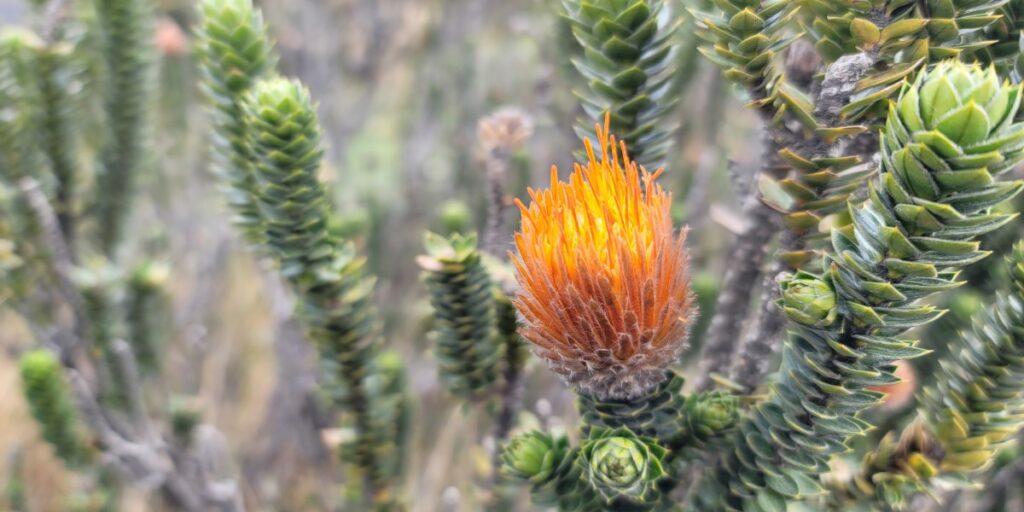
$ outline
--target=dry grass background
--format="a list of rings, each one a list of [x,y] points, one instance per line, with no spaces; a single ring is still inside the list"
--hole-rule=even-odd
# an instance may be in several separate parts
[[[369,223],[359,243],[379,277],[378,301],[386,344],[406,356],[416,409],[405,490],[412,512],[479,510],[477,484],[485,480],[490,421],[484,412],[463,407],[439,388],[424,326],[428,310],[413,259],[419,253],[423,229],[437,228],[437,208],[448,199],[460,199],[471,205],[475,225],[483,225],[483,175],[475,145],[476,120],[504,105],[518,105],[533,117],[536,130],[519,162],[512,193],[523,196],[526,183],[540,184],[552,162],[567,170],[577,142],[570,128],[577,109],[558,49],[553,1],[544,0],[259,0],[280,46],[282,72],[303,78],[318,100],[330,150],[324,177],[332,183],[340,209]],[[214,180],[206,166],[205,122],[196,87],[192,56],[163,54],[151,167],[143,178],[135,205],[133,259],[156,258],[171,265],[172,319],[164,375],[150,377],[155,412],[164,411],[170,394],[194,395],[206,419],[226,435],[238,471],[251,471],[250,464],[267,464],[254,452],[266,450],[266,418],[295,405],[271,400],[282,379],[309,379],[312,360],[303,374],[282,375],[278,357],[282,336],[280,288],[233,234]],[[703,67],[679,113],[683,131],[666,178],[680,199],[698,164],[733,156],[742,168],[757,160],[751,117]],[[0,452],[24,451],[24,476],[32,511],[62,511],[76,484],[40,440],[23,402],[17,380],[16,355],[31,344],[30,336],[14,316],[0,315]],[[335,505],[337,464],[295,444],[275,455],[269,467],[257,468],[258,481],[246,481],[246,497],[253,510],[330,510]],[[534,361],[527,378],[526,419],[571,429],[576,420],[572,397],[563,384]],[[695,232],[702,245],[693,258],[707,272],[718,273],[714,256],[729,238],[718,228]],[[194,16],[191,0],[162,0],[161,19],[174,21],[187,39]],[[709,203],[731,200],[728,179],[723,171],[714,175],[706,191]],[[123,502],[124,510],[158,510],[157,500],[129,491]],[[16,2],[0,0],[0,24],[18,22]],[[731,136],[728,148],[717,143],[719,133],[749,133],[750,137]],[[0,483],[6,480],[10,465],[0,468]]]

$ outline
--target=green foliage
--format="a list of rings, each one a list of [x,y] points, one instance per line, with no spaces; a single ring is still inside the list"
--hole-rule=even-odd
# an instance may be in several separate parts
[[[844,55],[860,51],[878,51],[887,61],[912,62],[922,59],[937,60],[967,56],[989,45],[990,41],[980,41],[966,36],[991,24],[998,19],[998,9],[1007,2],[1003,0],[928,0],[917,2],[905,0],[846,0],[837,2],[825,0],[802,0],[802,5],[811,16],[804,26],[815,42],[815,47],[826,60],[833,61]],[[879,22],[879,14],[885,14],[886,22]]]
[[[665,469],[667,450],[661,447],[655,439],[638,436],[627,428],[608,429],[599,427],[591,430],[587,439],[580,447],[579,463],[584,466],[583,478],[599,495],[606,510],[653,510],[664,505],[661,484],[667,477]]]
[[[76,411],[69,387],[65,381],[60,362],[48,351],[40,349],[29,352],[22,356],[20,363],[21,382],[28,404],[33,416],[41,427],[43,437],[53,448],[56,455],[70,467],[75,468],[87,463],[91,456],[91,451],[80,429]]]
[[[254,198],[261,211],[266,242],[279,260],[282,274],[302,290],[308,290],[329,273],[335,258],[336,241],[330,237],[327,227],[328,200],[318,175],[322,154],[319,129],[312,102],[307,91],[296,82],[275,78],[257,83],[246,97],[244,105],[255,178]]]
[[[278,261],[281,274],[291,282],[300,298],[299,315],[305,322],[324,359],[330,363],[344,387],[344,408],[350,415],[357,438],[349,445],[352,460],[367,488],[364,497],[381,506],[392,501],[390,471],[380,453],[396,451],[396,443],[387,432],[393,432],[392,415],[380,414],[383,388],[370,389],[368,380],[374,377],[373,359],[377,350],[372,303],[373,280],[365,277],[365,260],[356,257],[353,246],[336,239],[328,230],[329,204],[318,174],[322,154],[318,121],[308,91],[299,83],[280,78],[258,81],[245,96],[242,107],[254,173],[253,201],[260,208],[263,232],[261,238]]]
[[[102,52],[106,67],[106,81],[104,85],[106,120],[109,132],[96,177],[95,204],[97,239],[101,253],[108,257],[113,256],[122,238],[137,175],[141,173],[145,164],[145,149],[148,130],[146,121],[151,89],[152,6],[149,0],[94,0],[102,35]]]
[[[216,112],[214,123],[215,136],[213,144],[216,170],[221,173],[228,185],[228,202],[235,214],[234,221],[238,224],[249,241],[256,243],[261,241],[260,211],[254,199],[255,182],[253,177],[242,112],[241,99],[255,81],[268,75],[274,67],[273,45],[267,35],[267,30],[260,10],[253,7],[251,0],[205,0],[200,4],[201,19],[198,50],[203,72],[203,87]]]
[[[1000,451],[1009,446],[1024,425],[1024,353],[1020,333],[1024,331],[1024,242],[1017,242],[1009,259],[1010,277],[993,301],[973,316],[973,328],[962,334],[952,350],[941,359],[935,382],[920,393],[920,415],[897,437],[890,432],[876,448],[867,453],[856,478],[831,488],[830,502],[835,509],[855,502],[875,503],[896,509],[903,509],[915,494],[929,491],[929,487],[937,478],[963,485],[992,465]]]
[[[99,261],[93,260],[85,266],[78,268],[73,276],[82,296],[85,313],[89,320],[88,329],[85,336],[91,346],[102,352],[108,351],[117,335],[116,328],[116,313],[112,293],[120,277],[117,268]]]
[[[0,114],[0,176],[13,186],[21,177],[37,175],[39,167],[36,124],[38,101],[36,97],[35,51],[42,44],[32,32],[16,29],[5,29],[0,34]]]
[[[685,399],[681,393],[684,382],[683,378],[671,371],[669,377],[645,395],[631,400],[600,400],[585,394],[578,394],[578,407],[583,422],[584,434],[595,428],[614,428],[625,427],[639,435],[656,439],[663,446],[674,451],[686,441],[686,431],[681,416]]]
[[[406,468],[405,461],[412,424],[413,404],[408,389],[405,364],[401,356],[393,351],[381,351],[375,359],[373,370],[367,384],[369,395],[375,397],[372,414],[374,423],[381,430],[376,433],[378,441],[375,451],[378,474],[373,476],[373,480],[381,482],[398,481],[404,473]]]
[[[995,301],[976,315],[973,329],[963,334],[962,343],[942,362],[940,372],[933,386],[925,389],[922,398],[927,426],[944,450],[940,466],[941,470],[962,473],[973,473],[985,468],[994,460],[996,451],[1011,441],[1024,424],[1024,396],[1021,392],[1024,387],[1024,348],[1020,334],[1024,331],[1024,243],[1018,243],[1009,259],[1011,280]]]
[[[783,0],[722,0],[715,3],[719,10],[711,13],[694,12],[699,36],[713,46],[700,49],[701,53],[712,62],[723,69],[726,78],[746,88],[751,94],[754,106],[776,121],[781,121],[787,112],[808,128],[814,128],[817,124],[811,113],[813,108],[808,99],[785,82],[784,75],[775,58],[798,38],[787,32],[786,27],[796,13],[795,2]]]
[[[482,262],[475,235],[464,236],[456,234],[447,239],[428,232],[425,241],[427,253],[418,260],[424,269],[423,278],[429,291],[437,323],[437,333],[434,353],[439,363],[440,378],[452,393],[464,399],[479,399],[491,395],[496,389],[503,350],[496,337],[496,320],[491,279]]]
[[[674,129],[667,127],[667,117],[676,102],[669,93],[675,77],[677,61],[673,51],[674,36],[680,22],[669,14],[666,2],[658,0],[563,0],[565,15],[570,21],[572,32],[582,49],[581,55],[572,62],[587,83],[587,90],[576,93],[581,99],[586,116],[577,120],[576,130],[581,138],[594,138],[593,127],[609,113],[611,117],[611,129],[629,146],[631,158],[651,168],[659,167],[664,161]]]
[[[779,256],[791,269],[803,268],[815,258],[815,249],[827,242],[827,236],[819,231],[819,226],[826,217],[843,212],[847,203],[863,190],[863,186],[876,171],[872,165],[861,165],[858,156],[809,158],[802,156],[793,148],[784,148],[779,154],[792,170],[787,177],[777,181],[762,174],[758,183],[762,199],[774,208],[784,213],[787,226],[808,247],[780,252]]]
[[[974,37],[999,19],[999,11],[1005,0],[929,0],[918,2],[903,0],[846,0],[839,2],[824,0],[801,0],[805,14],[804,27],[819,53],[828,63],[858,51],[870,52],[876,60],[886,64],[860,81],[850,103],[841,111],[847,120],[854,121],[862,118],[883,117],[889,100],[899,92],[905,79],[926,63],[952,58],[971,60],[977,57],[984,61],[987,49],[993,42],[983,37]]]
[[[846,440],[870,427],[856,413],[877,401],[879,394],[865,388],[895,382],[893,361],[919,356],[924,352],[901,334],[936,318],[941,312],[917,302],[930,294],[955,287],[956,270],[985,256],[974,239],[1005,224],[1012,216],[989,212],[991,207],[1017,194],[1024,185],[1019,182],[997,183],[997,177],[1022,159],[1023,126],[1013,121],[1020,102],[1020,88],[1000,83],[994,71],[945,62],[905,87],[898,101],[891,106],[882,142],[882,173],[870,192],[870,199],[858,208],[851,208],[852,225],[832,230],[833,254],[828,256],[821,282],[835,290],[838,319],[833,322],[803,322],[805,315],[792,316],[779,382],[771,396],[752,411],[750,418],[741,424],[734,449],[703,491],[699,503],[724,499],[729,509],[782,510],[786,502],[820,492],[815,478],[828,469],[829,455],[846,450]]]
[[[1011,0],[997,10],[1000,18],[985,28],[979,39],[993,41],[992,45],[985,48],[977,53],[978,60],[987,64],[995,64],[1001,76],[1009,76],[1016,82],[1020,82],[1024,76],[1024,58],[1021,51],[1021,42],[1024,35],[1024,0]]]

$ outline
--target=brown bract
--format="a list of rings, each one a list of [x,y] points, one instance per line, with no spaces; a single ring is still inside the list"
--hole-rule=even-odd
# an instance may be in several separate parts
[[[675,233],[670,213],[671,195],[655,182],[661,171],[650,173],[629,160],[626,147],[609,134],[607,120],[604,129],[597,128],[598,154],[586,140],[587,165],[577,164],[567,183],[559,180],[556,167],[552,169],[550,189],[530,192],[530,207],[517,200],[524,219],[515,240],[517,252],[513,257],[520,289],[515,303],[523,319],[522,335],[534,345],[536,354],[581,391],[599,398],[629,399],[645,393],[665,378],[665,370],[675,361],[686,344],[688,330],[696,313],[689,285],[687,253],[684,246],[685,230]]]

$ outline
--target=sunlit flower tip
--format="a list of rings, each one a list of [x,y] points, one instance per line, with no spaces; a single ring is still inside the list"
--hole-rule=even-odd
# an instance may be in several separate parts
[[[520,289],[515,303],[524,321],[520,333],[533,344],[536,353],[580,391],[602,399],[629,399],[644,394],[664,379],[668,368],[686,346],[688,330],[696,314],[689,283],[685,230],[674,231],[670,211],[671,195],[655,182],[661,171],[651,173],[629,160],[626,147],[609,134],[607,119],[604,128],[597,127],[598,149],[586,141],[587,164],[577,164],[567,182],[559,181],[556,168],[552,169],[550,189],[529,191],[532,202],[528,207],[517,200],[523,219],[515,240],[517,253],[512,257]]]

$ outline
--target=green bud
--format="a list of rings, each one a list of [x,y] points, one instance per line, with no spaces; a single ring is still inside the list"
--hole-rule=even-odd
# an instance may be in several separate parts
[[[739,399],[736,395],[719,391],[692,394],[687,400],[685,416],[690,436],[702,441],[721,436],[735,426],[739,417]]]
[[[610,504],[638,507],[652,506],[661,501],[661,494],[657,484],[666,474],[663,465],[667,450],[661,447],[655,439],[638,436],[626,427],[612,429],[597,427],[592,429],[589,438],[581,447],[581,459],[584,466],[583,475],[590,485]]]
[[[504,447],[501,454],[502,472],[510,477],[535,483],[543,483],[551,477],[568,449],[568,440],[563,436],[554,439],[549,434],[538,431],[532,431],[514,438]]]
[[[185,444],[189,443],[196,428],[202,421],[202,412],[197,402],[192,398],[184,396],[177,396],[172,398],[169,409],[171,420],[171,429],[176,439]]]
[[[472,214],[469,208],[463,201],[455,200],[449,200],[441,205],[438,215],[444,234],[460,233],[464,233],[468,231],[470,227]]]
[[[788,317],[797,322],[814,327],[826,327],[835,321],[837,314],[835,293],[830,284],[817,276],[804,272],[799,272],[795,275],[785,275],[781,278],[782,302],[783,308]]]
[[[643,475],[646,464],[642,447],[633,440],[626,438],[617,437],[603,440],[594,448],[591,465],[595,476],[603,485],[620,488],[627,488],[633,486]]]

